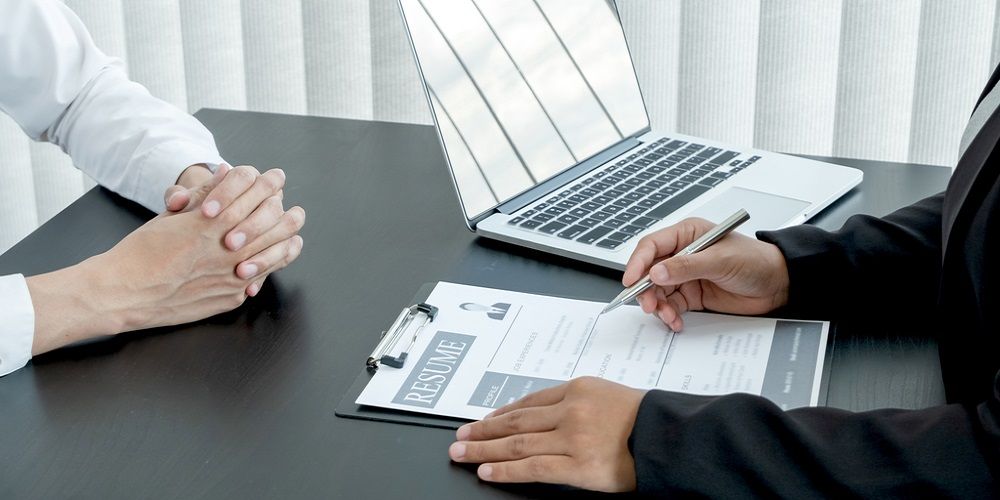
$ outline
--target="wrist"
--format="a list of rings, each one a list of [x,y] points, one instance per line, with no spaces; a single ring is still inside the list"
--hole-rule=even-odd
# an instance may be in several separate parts
[[[787,263],[784,256],[779,247],[771,243],[767,243],[769,259],[771,262],[771,268],[774,269],[773,275],[775,291],[773,298],[772,310],[788,305],[790,281]]]
[[[213,174],[206,164],[196,164],[188,167],[181,173],[176,182],[176,184],[190,189],[200,186],[211,180]]]
[[[109,287],[103,286],[94,257],[76,265],[45,274],[30,277],[26,279],[35,315],[35,328],[31,353],[35,355],[90,338],[120,333],[123,322],[111,307],[107,306],[104,291]]]

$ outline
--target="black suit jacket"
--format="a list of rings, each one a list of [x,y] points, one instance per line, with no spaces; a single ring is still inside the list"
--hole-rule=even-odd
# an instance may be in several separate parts
[[[640,492],[721,497],[939,497],[978,498],[1000,496],[997,481],[1000,470],[1000,222],[1000,113],[993,113],[960,160],[946,191],[882,218],[855,215],[837,232],[828,232],[809,225],[758,234],[758,238],[776,244],[786,257],[790,278],[790,302],[782,314],[842,319],[854,315],[916,315],[932,326],[926,333],[939,336],[940,353],[949,405],[920,410],[884,410],[856,413],[827,408],[806,408],[784,412],[763,398],[746,395],[702,397],[652,390],[642,401],[629,444],[635,460]],[[993,74],[979,102],[1000,80],[1000,67]]]

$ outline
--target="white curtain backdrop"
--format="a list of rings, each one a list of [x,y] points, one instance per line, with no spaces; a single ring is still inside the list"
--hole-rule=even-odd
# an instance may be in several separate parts
[[[1000,52],[1000,0],[618,0],[619,5],[653,126],[785,152],[949,165],[955,163],[961,130]],[[191,112],[208,107],[420,123],[431,123],[395,0],[65,0],[87,25],[101,48],[125,60],[132,78],[146,85],[153,94]],[[30,142],[13,122],[0,114],[0,252],[8,248],[93,186],[55,146]]]

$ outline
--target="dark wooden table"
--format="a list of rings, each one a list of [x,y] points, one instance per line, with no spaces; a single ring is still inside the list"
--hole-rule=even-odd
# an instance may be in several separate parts
[[[0,380],[0,498],[220,498],[362,498],[448,498],[577,495],[571,491],[534,485],[501,487],[479,483],[472,468],[451,464],[445,452],[453,437],[451,431],[336,418],[333,410],[360,370],[377,337],[423,282],[444,280],[539,293],[589,295],[599,301],[620,291],[616,272],[476,237],[465,229],[432,127],[424,126],[203,109],[197,116],[213,131],[225,157],[233,163],[283,167],[288,174],[285,202],[306,207],[305,250],[298,262],[270,280],[261,295],[234,312],[186,326],[134,333],[65,349],[36,358],[31,365]],[[834,340],[828,405],[855,410],[888,407],[922,407],[943,402],[936,345],[908,331],[841,327]],[[36,274],[69,265],[107,249],[151,215],[102,189],[96,188],[0,257],[0,273]],[[882,214],[943,189],[951,170],[947,168],[834,159],[865,170],[865,182],[813,221],[833,229],[854,213]]]

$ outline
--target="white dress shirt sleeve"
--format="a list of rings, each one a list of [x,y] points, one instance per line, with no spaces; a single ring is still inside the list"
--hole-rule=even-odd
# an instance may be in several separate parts
[[[150,95],[144,87],[127,79],[121,61],[106,55],[98,49],[82,23],[70,9],[57,0],[0,0],[0,110],[11,116],[32,139],[53,142],[70,155],[75,165],[104,186],[157,212],[164,211],[163,194],[189,165],[204,163],[214,168],[222,161],[210,132],[192,116]],[[24,276],[0,276],[0,376],[22,367],[30,359],[34,330],[33,307]]]
[[[28,288],[24,276],[19,275],[0,276],[0,300],[4,300],[0,310],[0,377],[23,367],[30,359],[33,340],[34,326],[34,310]]]
[[[163,194],[189,165],[200,163],[216,165],[222,161],[210,132],[192,116],[152,96],[143,86],[128,80],[120,60],[107,56],[95,46],[83,24],[70,9],[57,0],[4,0],[0,26],[0,108],[14,119],[32,138],[57,144],[72,157],[74,164],[104,186],[157,212],[164,211]]]

